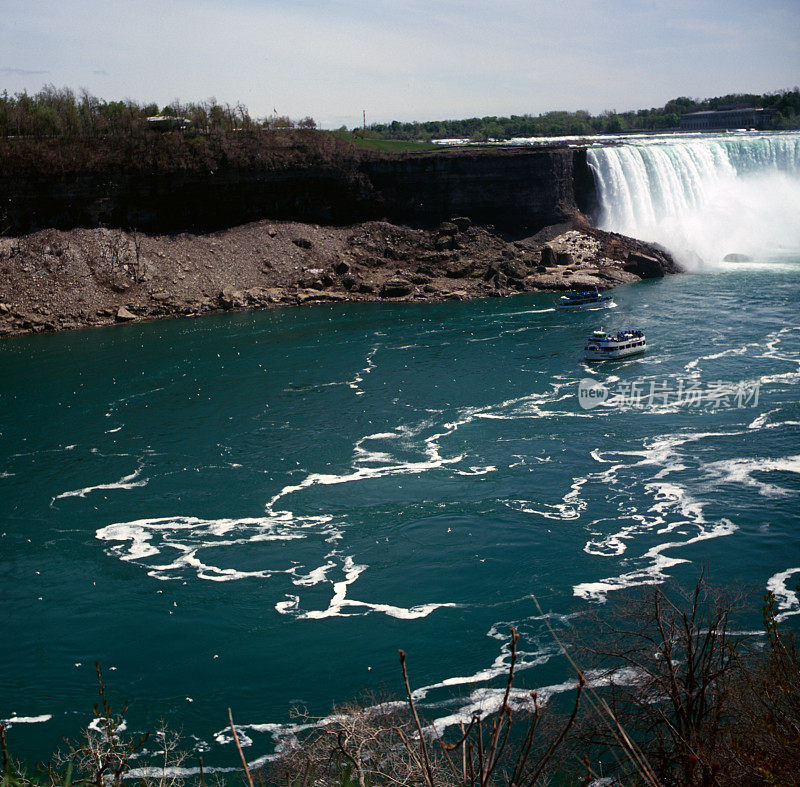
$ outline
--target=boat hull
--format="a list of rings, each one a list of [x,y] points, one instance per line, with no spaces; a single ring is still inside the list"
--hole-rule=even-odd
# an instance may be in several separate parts
[[[623,348],[606,348],[587,346],[585,349],[585,360],[594,361],[615,360],[637,355],[645,352],[647,348],[646,343],[635,347]]]
[[[556,304],[555,308],[559,311],[593,310],[608,308],[615,306],[613,299],[610,298],[607,300],[576,305],[564,304]]]

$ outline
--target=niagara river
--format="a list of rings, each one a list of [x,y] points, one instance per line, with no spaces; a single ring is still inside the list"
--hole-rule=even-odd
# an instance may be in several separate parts
[[[597,182],[597,226],[663,245],[687,267],[687,273],[615,288],[616,309],[569,314],[554,310],[557,293],[431,304],[343,304],[221,315],[7,339],[1,343],[0,546],[3,646],[0,709],[20,754],[37,758],[92,722],[95,660],[102,665],[110,694],[130,701],[127,728],[136,733],[165,722],[183,730],[191,755],[218,769],[237,765],[225,709],[233,708],[248,761],[263,762],[296,732],[295,707],[321,718],[365,689],[402,693],[397,650],[406,650],[420,708],[442,728],[498,703],[504,687],[510,626],[519,631],[519,692],[537,687],[544,698],[570,689],[570,670],[549,630],[580,629],[585,615],[630,589],[665,582],[692,584],[703,570],[717,585],[746,587],[756,600],[772,590],[780,618],[795,628],[800,618],[800,312],[800,133],[647,138],[589,149],[588,160]],[[591,365],[582,360],[585,338],[596,328],[644,330],[648,353],[618,362]],[[741,615],[742,630],[759,630],[758,603]],[[602,394],[590,407],[578,395],[590,383]]]

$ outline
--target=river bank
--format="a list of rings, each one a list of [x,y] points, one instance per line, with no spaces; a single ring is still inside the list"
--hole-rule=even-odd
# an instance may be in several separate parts
[[[597,230],[580,220],[546,228],[530,238],[509,242],[488,228],[473,225],[468,218],[456,218],[432,230],[415,229],[386,222],[368,222],[342,228],[292,222],[261,221],[214,233],[154,235],[105,228],[60,230],[50,229],[19,237],[0,238],[0,337],[177,316],[193,316],[231,309],[264,308],[347,301],[435,301],[511,295],[516,293],[591,288],[603,289],[679,270],[668,254],[634,239]]]

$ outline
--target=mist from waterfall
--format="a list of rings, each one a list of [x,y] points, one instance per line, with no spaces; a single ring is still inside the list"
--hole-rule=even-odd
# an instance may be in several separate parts
[[[601,228],[663,245],[688,269],[722,261],[727,254],[744,254],[760,261],[800,252],[800,133],[750,134],[638,139],[618,146],[589,149],[586,157],[595,177],[600,206],[596,224]]]

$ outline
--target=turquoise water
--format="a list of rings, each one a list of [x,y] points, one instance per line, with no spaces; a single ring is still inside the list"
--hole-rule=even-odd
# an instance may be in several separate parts
[[[188,748],[216,767],[235,763],[225,732],[229,705],[243,730],[250,760],[270,755],[297,705],[320,717],[364,688],[401,690],[396,649],[404,648],[427,715],[445,719],[493,699],[503,671],[508,626],[521,630],[522,686],[558,687],[570,677],[530,596],[534,593],[556,627],[581,626],[580,614],[631,586],[668,579],[691,582],[705,566],[720,584],[744,583],[752,592],[753,606],[740,623],[757,628],[759,599],[770,586],[788,623],[800,621],[798,506],[800,487],[800,259],[730,266],[618,288],[616,310],[565,315],[551,310],[557,296],[545,294],[431,305],[342,305],[227,315],[6,340],[1,343],[0,572],[3,644],[0,660],[0,719],[12,719],[9,735],[16,753],[39,759],[90,722],[94,693],[93,661],[101,661],[112,699],[130,701],[129,732],[155,728],[159,718],[184,731]],[[644,357],[590,368],[580,360],[584,337],[597,326],[644,328],[650,348]],[[587,377],[607,386],[607,401],[590,411],[579,406],[579,382]],[[721,394],[698,405],[669,399],[679,389]],[[644,394],[632,406],[631,389]]]

